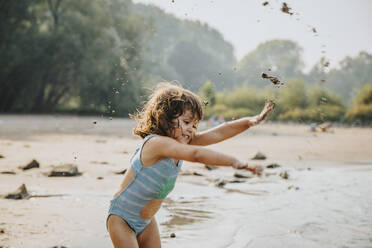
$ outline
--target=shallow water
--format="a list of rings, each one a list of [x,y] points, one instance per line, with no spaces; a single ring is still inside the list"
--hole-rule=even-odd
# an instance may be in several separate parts
[[[205,172],[203,177],[181,176],[174,190],[164,202],[156,217],[159,224],[163,247],[197,247],[210,248],[219,247],[223,248],[246,247],[372,247],[372,163],[368,165],[345,165],[325,167],[314,166],[311,170],[290,168],[281,168],[269,170],[270,176],[256,177],[248,179],[243,183],[229,183],[222,188],[215,186],[214,180],[218,178],[232,179],[232,170],[226,168]],[[25,239],[27,235],[27,247],[51,247],[55,245],[63,245],[67,247],[112,247],[105,225],[106,213],[112,192],[79,191],[61,188],[59,193],[64,195],[60,197],[35,198],[25,201],[12,201],[0,199],[1,212],[3,217],[0,225],[10,236],[2,239],[1,245],[7,245],[11,247],[25,247]],[[274,174],[287,169],[290,178],[285,180]],[[38,194],[49,194],[42,188],[33,187]],[[31,215],[39,217],[38,222],[33,222],[27,218]],[[176,238],[170,238],[170,233],[176,233]],[[11,208],[5,205],[11,203]]]
[[[226,185],[223,190],[212,185],[203,186],[187,183],[180,183],[158,215],[164,247],[193,247],[196,243],[200,247],[366,247],[372,247],[372,197],[370,193],[372,189],[372,165],[367,166],[330,168],[307,170],[288,169],[290,176],[290,180],[284,180],[276,176],[248,179],[246,183]],[[244,193],[233,193],[225,189],[237,189]],[[168,238],[171,232],[176,232],[176,238]],[[294,188],[288,189],[291,185],[299,187],[298,191]]]

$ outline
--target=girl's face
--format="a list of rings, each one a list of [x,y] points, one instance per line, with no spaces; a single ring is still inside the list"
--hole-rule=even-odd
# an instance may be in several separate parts
[[[193,138],[197,130],[198,125],[199,121],[194,119],[194,115],[193,114],[190,110],[187,110],[183,113],[184,114],[173,120],[173,123],[175,127],[172,133],[173,133],[172,137],[181,143],[185,144],[189,144]]]

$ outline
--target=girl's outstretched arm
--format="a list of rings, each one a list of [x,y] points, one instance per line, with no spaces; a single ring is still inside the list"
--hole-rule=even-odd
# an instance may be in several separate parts
[[[248,164],[239,160],[235,157],[205,148],[200,146],[184,144],[181,143],[172,138],[163,136],[158,136],[149,140],[144,147],[142,153],[141,158],[142,162],[146,167],[146,163],[147,164],[151,165],[165,158],[172,158],[176,160],[185,160],[190,162],[194,162],[212,165],[221,166],[231,166],[237,169],[248,169]]]
[[[246,130],[251,126],[259,124],[263,120],[264,120],[268,113],[274,109],[275,105],[272,101],[268,101],[265,105],[263,109],[260,114],[252,117],[247,117],[232,121],[226,122],[214,128],[205,131],[200,133],[197,133],[191,142],[192,145],[200,145],[204,146],[214,144],[222,141],[232,137]]]

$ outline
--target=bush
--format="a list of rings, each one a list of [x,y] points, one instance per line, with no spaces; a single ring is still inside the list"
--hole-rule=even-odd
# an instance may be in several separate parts
[[[340,96],[333,93],[324,89],[319,86],[315,86],[315,87],[310,88],[307,93],[308,105],[311,106],[317,106],[322,105],[326,102],[327,105],[330,105],[343,106],[342,99]]]
[[[351,109],[348,110],[346,114],[346,120],[350,122],[357,121],[359,121],[363,123],[371,123],[372,121],[372,84],[367,84],[360,90],[354,99],[354,104]]]
[[[305,85],[303,81],[292,80],[287,83],[284,87],[279,94],[278,106],[279,104],[283,110],[284,111],[294,110],[294,108],[306,108],[307,102],[307,98],[306,94]]]
[[[242,87],[240,88],[236,88],[234,91],[230,92],[225,92],[219,95],[217,99],[217,104],[223,104],[227,106],[229,108],[235,109],[239,108],[244,109],[249,109],[256,112],[260,111],[264,104],[265,100],[265,98],[263,92],[255,88]]]

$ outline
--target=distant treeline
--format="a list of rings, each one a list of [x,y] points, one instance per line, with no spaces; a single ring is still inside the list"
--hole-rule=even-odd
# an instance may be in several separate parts
[[[276,103],[276,108],[270,115],[268,119],[272,120],[287,121],[305,123],[316,122],[321,123],[326,121],[359,124],[372,124],[372,84],[366,84],[356,93],[350,106],[346,106],[342,98],[338,95],[319,86],[305,87],[304,81],[298,80],[290,80],[281,88],[267,87],[263,89],[259,89],[255,87],[250,87],[242,86],[230,91],[216,92],[211,82],[207,81],[200,91],[200,95],[208,103],[205,109],[205,117],[209,118],[213,117],[217,119],[222,117],[226,120],[230,120],[246,116],[253,116],[259,114],[266,101],[271,100]]]
[[[358,56],[345,58],[338,66],[330,68],[326,55],[327,47],[322,52],[325,56],[307,73],[303,73],[302,48],[291,40],[275,40],[264,42],[240,61],[234,57],[232,45],[226,41],[218,31],[197,21],[181,20],[152,5],[135,4],[128,0],[20,0],[14,1],[0,0],[0,30],[2,37],[0,41],[1,62],[0,79],[0,112],[46,113],[59,112],[102,114],[113,116],[124,116],[136,110],[149,92],[146,88],[150,88],[160,81],[168,81],[177,80],[186,88],[199,92],[208,80],[211,87],[215,92],[215,105],[208,107],[214,114],[224,113],[226,118],[237,117],[242,114],[255,113],[267,97],[273,97],[277,100],[278,108],[272,118],[282,120],[321,121],[320,113],[330,120],[343,120],[357,118],[364,121],[372,119],[369,100],[365,100],[362,105],[356,105],[359,98],[368,99],[362,93],[369,90],[368,86],[357,96],[358,91],[372,79],[372,55],[362,51]],[[261,78],[262,71],[280,78],[286,84],[278,89],[270,87],[270,82]],[[322,104],[314,97],[324,97]]]

